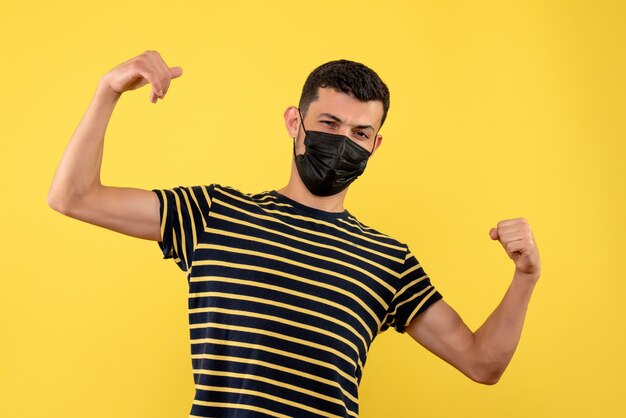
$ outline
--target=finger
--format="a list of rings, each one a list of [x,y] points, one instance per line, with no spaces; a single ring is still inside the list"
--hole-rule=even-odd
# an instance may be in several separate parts
[[[173,79],[182,76],[183,72],[182,68],[177,66],[175,67],[170,67],[169,70],[170,77]]]
[[[150,99],[151,103],[156,103],[157,101],[157,97],[158,97],[153,88],[150,93]]]
[[[171,84],[171,80],[179,77],[182,75],[183,71],[181,67],[169,67],[171,68],[167,68],[167,83],[164,89],[164,94],[166,94],[169,89],[169,87]]]
[[[528,221],[524,218],[515,218],[513,219],[503,220],[499,222],[497,226],[498,228],[512,226],[524,224],[528,224]]]
[[[156,60],[156,64],[158,68],[162,83],[162,86],[160,98],[163,99],[169,88],[171,78],[169,74],[169,70],[168,67],[160,56],[161,55],[157,55]]]
[[[157,96],[162,99],[167,91],[169,84],[169,73],[168,68],[158,52],[154,51],[148,56],[152,67],[154,70],[156,77],[158,81],[158,88],[155,89]]]
[[[497,228],[500,235],[511,233],[515,233],[524,231],[526,229],[524,225],[516,224],[518,225],[515,225],[501,226]]]
[[[159,75],[161,82],[161,88],[159,96],[160,99],[163,99],[165,95],[169,89],[171,79],[169,75],[169,71],[168,71],[166,66],[162,66],[164,67],[159,66]]]
[[[161,55],[157,51],[153,51],[153,54],[151,54],[154,64],[158,69],[161,76],[162,82],[162,94],[160,98],[162,99],[169,89],[171,82],[172,77],[170,68],[165,62]],[[182,74],[182,69],[180,69],[180,73]],[[178,71],[175,72],[178,73]]]
[[[510,256],[517,253],[521,254],[525,252],[527,248],[526,244],[522,241],[514,241],[510,242],[505,245],[505,249],[506,251]]]
[[[505,243],[513,241],[523,240],[530,241],[530,238],[528,234],[522,231],[518,232],[515,232],[503,233],[499,231],[499,240],[503,243]]]
[[[494,240],[498,240],[499,238],[499,234],[497,229],[492,227],[489,233],[491,239]]]
[[[168,77],[164,79],[164,80],[163,94],[161,98],[162,100],[167,92],[168,92],[170,84],[170,78]]]
[[[153,92],[155,96],[159,97],[163,95],[163,84],[158,73],[153,70],[142,70],[141,75],[151,84],[152,90],[152,94]]]
[[[149,81],[157,97],[162,98],[164,94],[164,90],[166,83],[166,78],[168,78],[167,67],[162,60],[156,51],[146,51],[145,56],[145,64],[144,66],[145,76]]]

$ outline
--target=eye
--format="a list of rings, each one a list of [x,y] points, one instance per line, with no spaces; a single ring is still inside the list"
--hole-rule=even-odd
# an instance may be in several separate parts
[[[323,120],[320,122],[326,125],[331,127],[335,127],[336,126],[336,122],[333,121]]]
[[[363,131],[355,131],[355,135],[358,137],[362,139],[367,139],[369,138],[367,134]]]

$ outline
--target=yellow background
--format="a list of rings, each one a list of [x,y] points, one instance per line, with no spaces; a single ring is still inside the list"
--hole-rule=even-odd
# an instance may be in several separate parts
[[[391,106],[382,147],[350,191],[346,207],[362,221],[409,244],[441,293],[475,330],[499,302],[513,274],[513,265],[499,244],[490,240],[488,230],[503,218],[528,217],[542,254],[543,274],[532,299],[522,339],[512,363],[497,386],[476,385],[405,336],[388,330],[373,343],[360,391],[361,417],[625,417],[625,283],[624,279],[626,92],[626,8],[622,1],[316,1],[253,1],[35,2],[1,0],[0,5],[0,168],[2,238],[0,242],[0,417],[185,417],[194,396],[187,326],[185,275],[169,260],[163,261],[156,243],[134,239],[67,218],[49,209],[45,199],[55,168],[103,73],[147,49],[159,50],[169,65],[181,65],[185,72],[162,103],[149,104],[147,88],[125,94],[115,110],[106,138],[102,179],[105,184],[151,189],[218,182],[250,193],[281,187],[287,182],[292,148],[282,120],[283,109],[297,102],[304,79],[317,64],[344,57],[363,62],[377,71],[391,89]]]

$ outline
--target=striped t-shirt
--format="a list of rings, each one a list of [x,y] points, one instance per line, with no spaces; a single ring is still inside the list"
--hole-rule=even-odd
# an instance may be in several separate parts
[[[189,286],[189,315],[192,361],[195,385],[191,417],[358,417],[358,389],[369,348],[375,336],[391,326],[401,333],[409,322],[441,297],[407,246],[361,223],[347,211],[336,213],[310,208],[274,191],[252,195],[212,183],[208,186],[179,187],[153,190],[159,197],[162,241],[158,243],[165,258],[172,258],[187,275]]]

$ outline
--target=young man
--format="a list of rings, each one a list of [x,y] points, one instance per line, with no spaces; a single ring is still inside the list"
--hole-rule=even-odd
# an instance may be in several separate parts
[[[503,220],[489,232],[492,239],[500,241],[515,265],[515,274],[501,303],[478,330],[473,333],[437,291],[407,246],[362,224],[342,207],[348,187],[364,170],[367,162],[383,141],[379,132],[389,108],[389,92],[377,74],[361,64],[343,60],[326,63],[312,72],[304,85],[299,107],[289,107],[284,114],[287,131],[294,140],[294,155],[290,182],[282,189],[252,195],[215,184],[150,191],[101,185],[99,178],[105,129],[121,93],[151,83],[151,102],[164,98],[172,80],[182,75],[180,67],[169,68],[156,51],[147,51],[109,71],[100,81],[94,98],[69,143],[54,178],[48,197],[50,207],[66,215],[132,236],[158,241],[165,258],[172,258],[188,276],[190,333],[196,394],[191,411],[191,416],[258,416],[337,417],[358,416],[358,387],[369,348],[375,336],[391,326],[411,337],[478,383],[495,384],[509,363],[519,339],[529,299],[540,274],[540,260],[529,225],[524,219]]]

